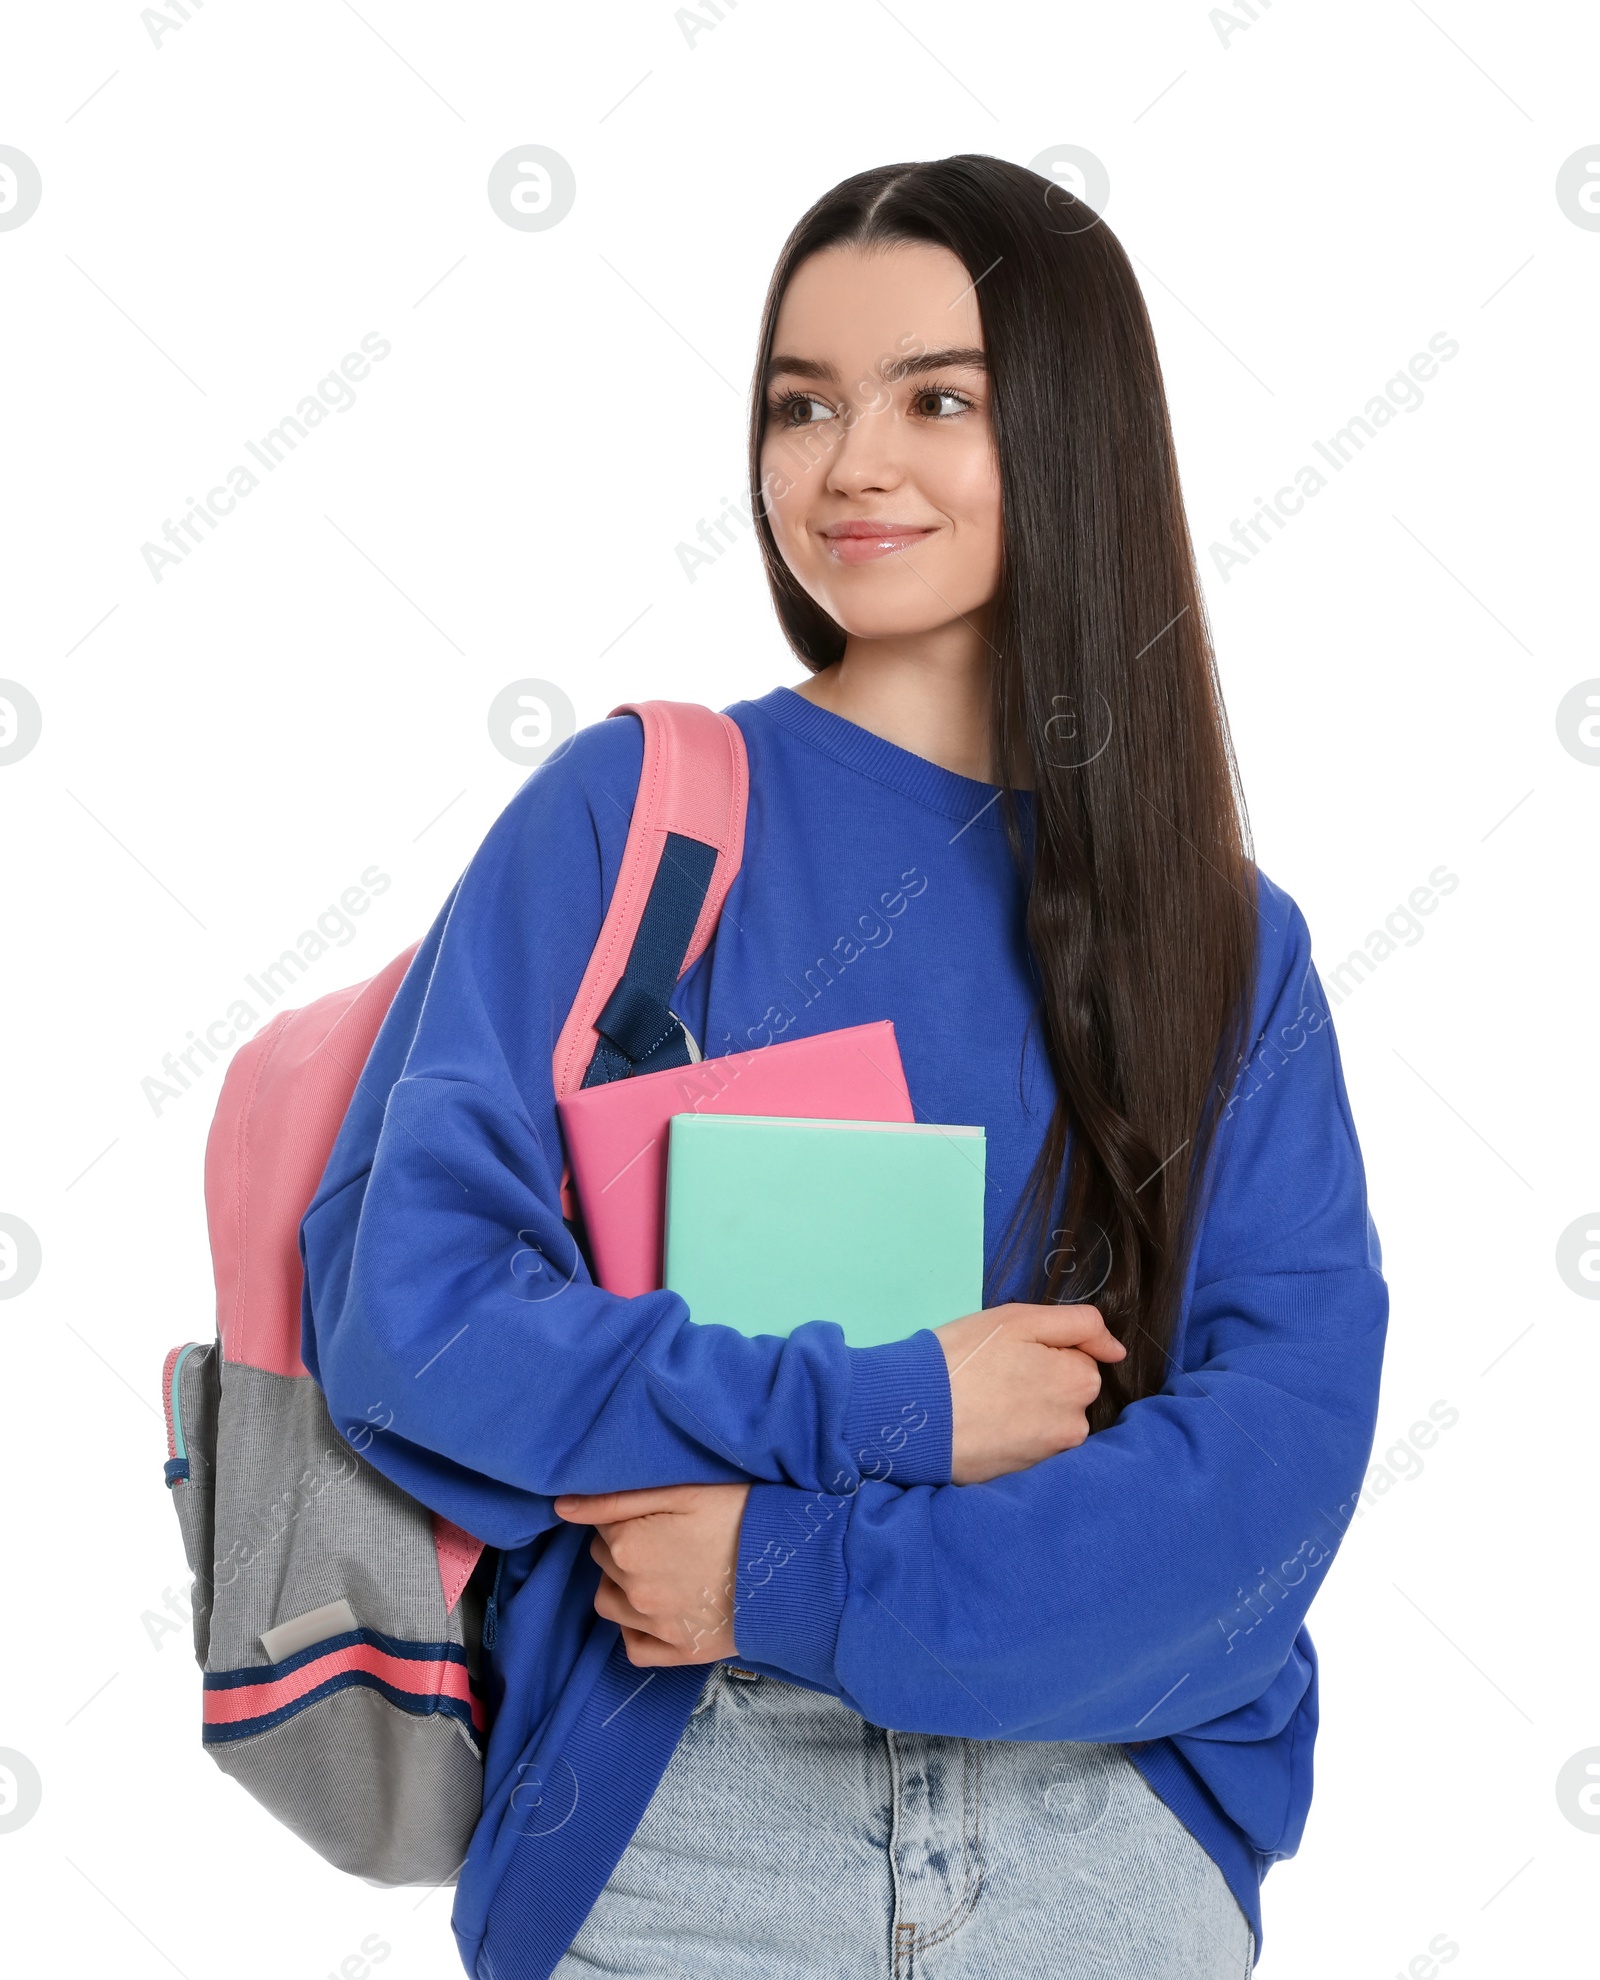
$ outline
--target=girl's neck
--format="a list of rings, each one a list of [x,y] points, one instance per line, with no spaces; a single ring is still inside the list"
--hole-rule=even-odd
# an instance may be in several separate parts
[[[994,782],[990,719],[989,647],[979,634],[965,625],[953,629],[967,637],[942,641],[935,637],[867,639],[848,638],[842,658],[798,686],[795,691],[818,706],[949,771],[986,783]]]

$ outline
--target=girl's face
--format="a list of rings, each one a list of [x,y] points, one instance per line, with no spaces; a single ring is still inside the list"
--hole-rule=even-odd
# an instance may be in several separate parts
[[[881,639],[926,633],[959,620],[978,620],[997,590],[1001,564],[1001,503],[979,314],[972,279],[956,255],[932,244],[905,243],[870,249],[840,247],[817,253],[797,269],[780,304],[766,390],[767,414],[760,466],[770,521],[780,553],[799,584],[853,639]]]

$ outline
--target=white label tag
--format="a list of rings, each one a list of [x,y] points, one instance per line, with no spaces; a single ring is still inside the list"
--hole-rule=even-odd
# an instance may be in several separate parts
[[[357,1629],[359,1625],[348,1602],[342,1599],[284,1622],[262,1633],[259,1639],[270,1662],[277,1663],[316,1643]]]

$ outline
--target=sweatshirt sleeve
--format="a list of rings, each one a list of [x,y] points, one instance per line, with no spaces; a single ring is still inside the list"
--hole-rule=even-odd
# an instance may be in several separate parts
[[[1381,1259],[1331,1021],[1299,909],[1263,879],[1261,952],[1248,1055],[1220,1124],[1209,1200],[1198,1235],[1176,1371],[1161,1392],[1127,1406],[1116,1425],[1035,1467],[980,1485],[906,1485],[877,1478],[835,1495],[761,1483],[751,1490],[741,1532],[735,1634],[741,1659],[833,1693],[874,1724],[974,1737],[1140,1742],[1208,1726],[1221,1738],[1257,1738],[1294,1708],[1308,1675],[1294,1641],[1335,1550],[1371,1449],[1388,1311]]]
[[[886,1347],[852,1350],[834,1323],[808,1322],[784,1339],[694,1323],[682,1298],[664,1291],[627,1299],[596,1287],[560,1214],[561,1150],[551,1067],[553,1048],[586,967],[621,860],[642,760],[640,725],[624,717],[588,728],[530,778],[495,824],[425,938],[380,1029],[319,1188],[301,1223],[303,1354],[338,1426],[380,1471],[424,1503],[492,1545],[519,1546],[552,1526],[554,1495],[677,1483],[749,1480],[848,1490],[888,1422],[927,1418],[897,1458],[896,1476],[931,1481],[950,1477],[949,1387],[942,1350],[930,1330]]]

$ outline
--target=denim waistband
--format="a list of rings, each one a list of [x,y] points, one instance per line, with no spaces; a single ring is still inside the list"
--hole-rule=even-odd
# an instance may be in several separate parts
[[[1255,1954],[1249,1925],[1217,1865],[1144,1780],[1120,1746],[1064,1742],[980,1741],[879,1729],[827,1695],[721,1665],[713,1673],[633,1839],[552,1979],[684,1980],[819,1980],[1012,1980],[1020,1974],[1066,1971],[1083,1980],[1247,1980]]]

